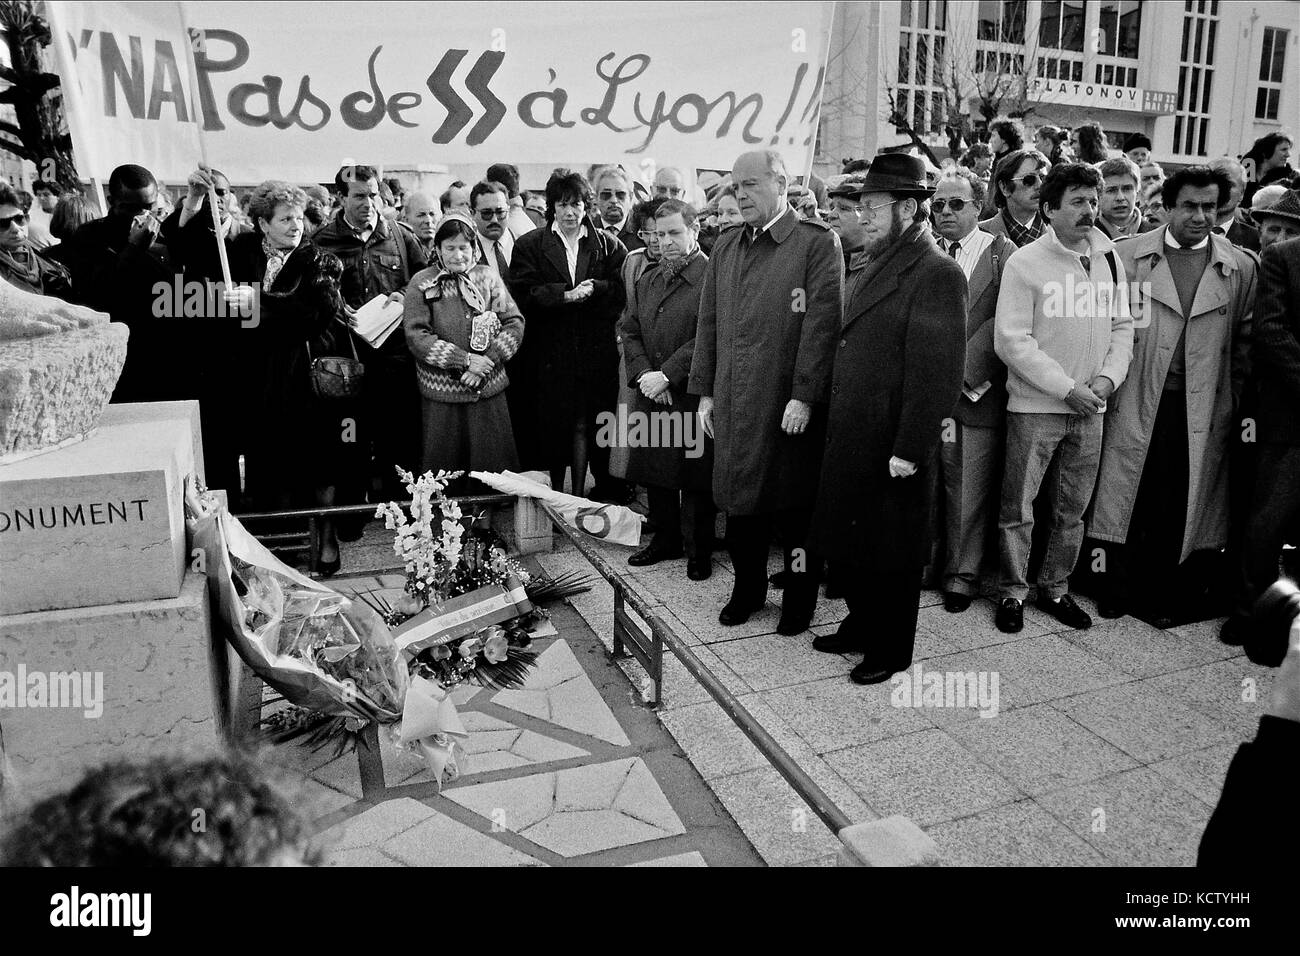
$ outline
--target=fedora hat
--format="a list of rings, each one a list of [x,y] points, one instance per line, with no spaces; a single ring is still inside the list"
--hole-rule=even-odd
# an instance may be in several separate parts
[[[884,153],[875,157],[866,172],[855,182],[842,184],[841,188],[851,187],[852,191],[839,194],[853,196],[874,192],[885,192],[898,194],[917,199],[929,198],[935,191],[935,187],[929,184],[926,174],[926,165],[921,158],[904,153]]]
[[[1270,206],[1263,208],[1250,210],[1250,216],[1256,223],[1262,218],[1273,216],[1286,218],[1300,223],[1300,194],[1293,190],[1287,190],[1280,199]]]

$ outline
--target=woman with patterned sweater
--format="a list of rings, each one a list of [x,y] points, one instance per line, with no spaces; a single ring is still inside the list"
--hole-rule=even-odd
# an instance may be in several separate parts
[[[407,343],[416,360],[418,382],[423,401],[423,468],[435,471],[495,471],[518,468],[517,452],[504,392],[509,383],[504,367],[524,338],[524,319],[501,279],[492,270],[476,261],[478,248],[475,226],[468,218],[453,212],[442,221],[433,238],[439,263],[414,275],[404,297],[404,325]],[[455,494],[467,491],[470,483],[462,479],[452,489]]]

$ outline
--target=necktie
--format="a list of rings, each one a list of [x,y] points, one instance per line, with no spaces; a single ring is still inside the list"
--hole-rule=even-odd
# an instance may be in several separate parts
[[[509,265],[504,255],[499,240],[493,243],[493,250],[498,272],[504,280],[508,275]]]
[[[955,260],[961,247],[959,241],[952,241],[949,246],[949,253]]]

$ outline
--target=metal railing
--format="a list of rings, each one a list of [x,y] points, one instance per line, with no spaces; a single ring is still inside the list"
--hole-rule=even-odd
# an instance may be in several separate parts
[[[662,651],[665,646],[681,663],[825,824],[836,834],[853,822],[794,760],[656,612],[654,607],[645,602],[621,569],[614,567],[583,533],[569,524],[549,505],[543,502],[542,507],[553,522],[615,590],[615,654],[626,644],[656,684],[654,706],[659,706],[662,689]],[[630,606],[649,628],[648,636],[625,614],[624,605]]]

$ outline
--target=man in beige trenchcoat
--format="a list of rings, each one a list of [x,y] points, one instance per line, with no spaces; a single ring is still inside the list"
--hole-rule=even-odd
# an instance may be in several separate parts
[[[1242,437],[1235,413],[1248,370],[1250,332],[1257,266],[1254,256],[1211,232],[1217,212],[1231,187],[1224,173],[1195,165],[1174,174],[1165,183],[1161,199],[1169,221],[1160,229],[1121,241],[1117,247],[1126,274],[1135,322],[1134,354],[1125,383],[1114,393],[1106,418],[1099,475],[1088,524],[1089,536],[1106,543],[1098,613],[1117,618],[1140,604],[1158,622],[1171,620],[1177,605],[1177,568],[1195,551],[1223,548],[1228,542],[1229,443]]]

